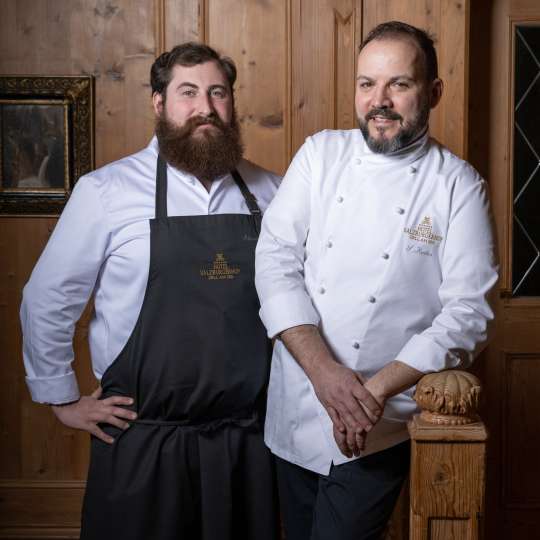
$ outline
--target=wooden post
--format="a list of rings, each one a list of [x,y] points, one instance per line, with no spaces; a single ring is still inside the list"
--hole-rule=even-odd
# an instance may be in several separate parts
[[[466,372],[452,370],[427,375],[418,383],[414,397],[423,412],[414,416],[408,425],[411,441],[410,514],[410,540],[480,540],[484,507],[486,429],[477,414],[478,397],[481,389],[478,379]]]

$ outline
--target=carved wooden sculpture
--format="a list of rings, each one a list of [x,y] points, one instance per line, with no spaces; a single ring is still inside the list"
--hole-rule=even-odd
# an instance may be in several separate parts
[[[481,386],[477,378],[466,372],[451,370],[424,376],[418,383],[414,398],[423,411],[409,422],[409,432],[411,436],[410,525],[410,540],[476,540],[481,538],[481,524],[484,506],[485,464],[485,442],[487,438],[485,427],[477,415],[477,409]]]

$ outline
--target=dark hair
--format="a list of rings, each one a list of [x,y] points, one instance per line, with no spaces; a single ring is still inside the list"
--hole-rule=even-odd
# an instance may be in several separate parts
[[[395,38],[408,38],[415,42],[424,55],[426,79],[430,82],[438,77],[438,65],[436,52],[434,46],[434,41],[430,35],[425,31],[405,23],[398,21],[389,21],[378,25],[370,31],[359,47],[359,53],[370,41]]]
[[[175,46],[171,51],[162,53],[154,62],[151,68],[150,76],[150,80],[152,91],[152,95],[157,92],[165,99],[166,89],[172,78],[172,70],[175,65],[187,66],[188,67],[197,65],[211,61],[214,61],[222,71],[228,82],[232,92],[237,74],[236,66],[230,58],[221,55],[211,47],[200,43],[192,42],[188,42]]]

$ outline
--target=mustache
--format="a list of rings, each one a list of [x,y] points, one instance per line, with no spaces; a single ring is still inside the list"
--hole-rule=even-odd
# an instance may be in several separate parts
[[[383,108],[373,108],[366,114],[365,119],[366,122],[376,117],[379,117],[391,120],[396,120],[403,121],[403,117],[396,112],[389,109]]]
[[[216,114],[212,113],[206,116],[199,116],[193,117],[187,120],[185,126],[187,129],[192,130],[199,126],[209,124],[215,126],[223,131],[226,127],[222,120],[216,115]]]

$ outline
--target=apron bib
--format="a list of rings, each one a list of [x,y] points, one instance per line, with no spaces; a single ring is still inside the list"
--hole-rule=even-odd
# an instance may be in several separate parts
[[[184,539],[195,540],[277,539],[276,507],[272,458],[263,441],[262,428],[270,361],[270,343],[258,315],[259,302],[254,285],[254,251],[260,228],[261,213],[254,198],[237,172],[232,175],[251,213],[167,217],[167,165],[160,155],[157,165],[155,219],[150,220],[150,262],[148,282],[139,318],[127,344],[102,377],[103,399],[112,395],[127,395],[134,398],[138,418],[125,432],[110,425],[100,426],[116,439],[112,446],[92,437],[91,458],[83,510],[81,540],[129,539],[154,540]]]

